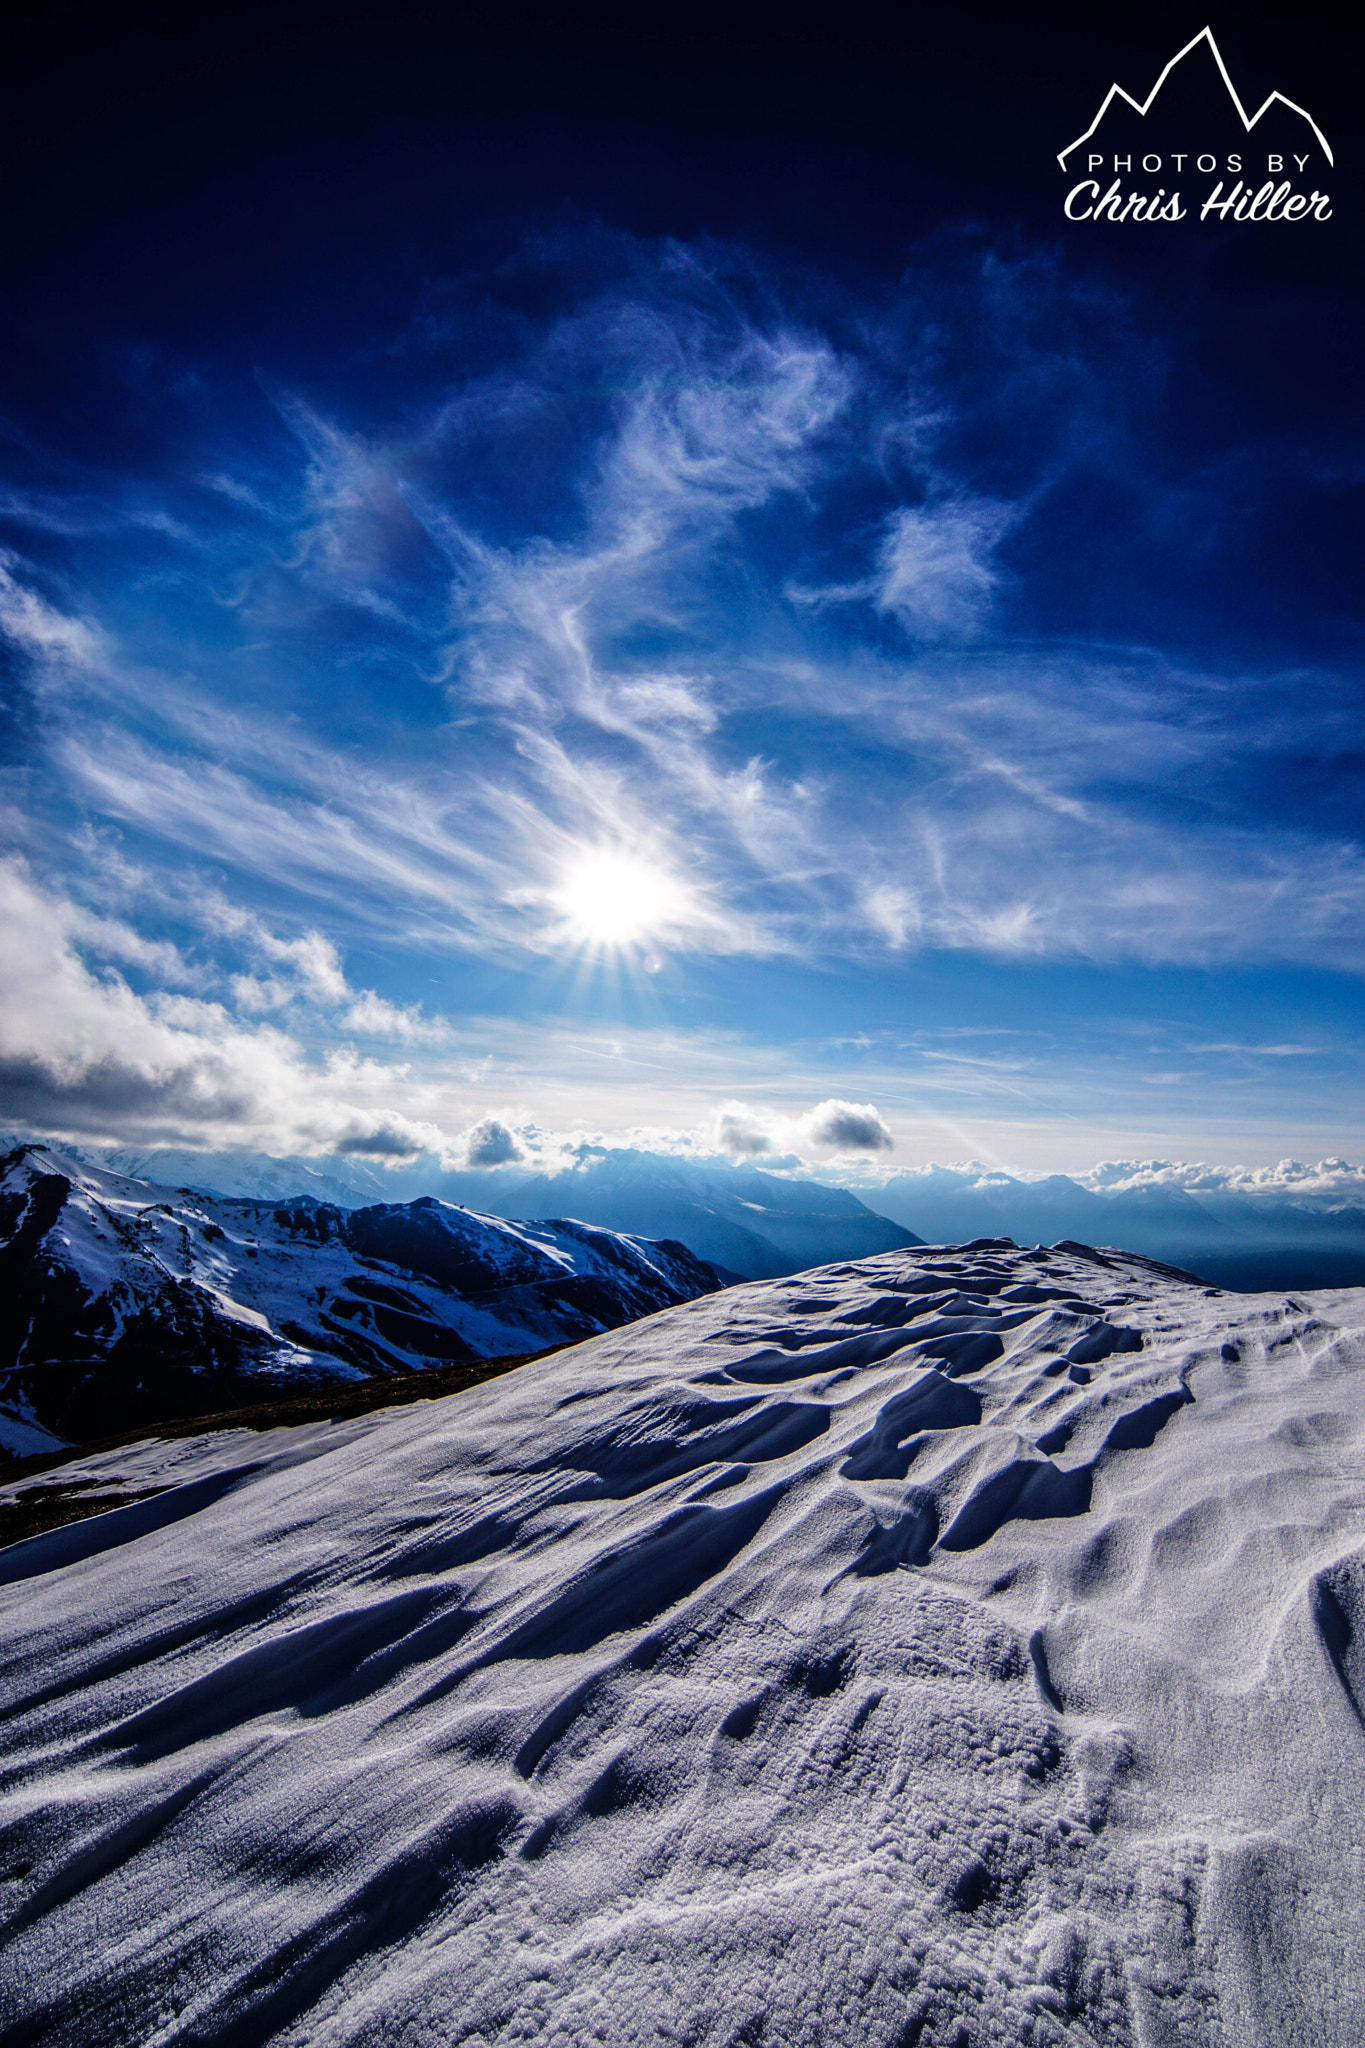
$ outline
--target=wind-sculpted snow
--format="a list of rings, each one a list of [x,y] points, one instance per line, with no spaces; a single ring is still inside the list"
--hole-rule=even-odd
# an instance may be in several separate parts
[[[185,1415],[202,1415],[319,1383],[469,1360],[526,1354],[587,1336],[718,1288],[717,1275],[680,1244],[651,1242],[568,1220],[533,1224],[489,1217],[435,1199],[346,1210],[307,1199],[273,1203],[210,1197],[84,1166],[40,1147],[25,1146],[0,1159],[0,1447],[21,1454]]]
[[[334,1425],[145,1445],[67,1468],[149,1498],[3,1551],[5,2040],[57,2044],[328,2044],[693,2043],[695,2048],[980,2048],[980,2044],[1355,2044],[1365,2037],[1365,1295],[1228,1297],[1152,1263],[1070,1246],[1029,1253],[999,1242],[885,1256],[697,1300],[451,1399]]]

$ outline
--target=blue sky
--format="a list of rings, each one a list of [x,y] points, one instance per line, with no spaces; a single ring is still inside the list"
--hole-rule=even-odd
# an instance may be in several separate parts
[[[1036,149],[1010,80],[946,48],[892,55],[937,112],[858,158],[849,135],[887,108],[887,52],[786,52],[779,96],[768,46],[688,45],[649,127],[632,95],[663,47],[595,43],[591,93],[565,109],[543,37],[474,47],[450,33],[444,99],[427,49],[258,51],[240,76],[159,79],[17,157],[0,421],[4,974],[0,1120],[85,1140],[463,1159],[493,1116],[535,1151],[581,1131],[708,1148],[758,1132],[827,1170],[974,1157],[1025,1171],[1152,1155],[1247,1162],[1365,1152],[1360,1076],[1365,864],[1361,846],[1359,230],[1350,217],[1288,247],[1214,230],[1156,250],[1062,225],[1050,125],[1091,94],[1079,71],[1038,95]],[[819,125],[791,130],[790,104],[838,60]],[[968,125],[977,145],[966,183],[942,170],[943,137]],[[876,1112],[865,1124],[815,1113],[831,1099]],[[1149,57],[1115,42],[1108,70]]]

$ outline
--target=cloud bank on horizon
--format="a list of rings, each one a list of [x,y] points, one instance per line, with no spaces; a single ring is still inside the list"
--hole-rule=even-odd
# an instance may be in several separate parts
[[[0,613],[13,709],[4,777],[5,970],[0,1005],[0,1119],[81,1139],[506,1165],[525,1155],[521,1127],[690,1130],[738,1159],[995,1154],[1025,1167],[1170,1146],[1334,1149],[1360,1131],[1352,992],[1365,963],[1365,866],[1348,792],[1363,736],[1337,620],[1270,620],[1245,601],[1249,527],[1273,528],[1275,493],[1337,492],[1341,461],[1303,439],[1184,457],[1153,426],[1170,342],[1047,256],[950,251],[878,294],[766,264],[750,250],[599,233],[526,248],[499,273],[458,279],[367,356],[247,384],[204,363],[109,348],[100,370],[129,420],[122,453],[13,437],[0,513]]]

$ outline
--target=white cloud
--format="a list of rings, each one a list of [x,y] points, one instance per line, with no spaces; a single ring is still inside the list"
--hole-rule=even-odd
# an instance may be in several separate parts
[[[914,637],[935,641],[971,636],[983,624],[999,576],[990,562],[993,551],[1015,516],[1012,507],[991,501],[955,499],[931,506],[901,509],[891,520],[880,556],[876,601],[881,609],[895,614]]]
[[[890,883],[868,885],[862,894],[861,907],[868,924],[883,937],[893,950],[898,951],[919,940],[924,930],[924,920],[918,895],[911,889]]]
[[[875,1106],[828,1098],[804,1113],[793,1115],[755,1109],[740,1101],[725,1102],[717,1113],[713,1129],[714,1144],[722,1151],[736,1158],[777,1161],[787,1165],[799,1163],[803,1151],[862,1153],[893,1149],[894,1141],[890,1128]]]
[[[284,939],[270,929],[259,915],[217,894],[201,899],[201,915],[208,930],[234,939],[261,960],[288,971],[290,982],[272,984],[293,994],[302,994],[316,1002],[335,1005],[351,996],[335,942],[314,928],[293,939]],[[248,1007],[274,1007],[280,999],[263,987],[260,997],[248,998]]]
[[[1350,1204],[1365,1207],[1365,1168],[1334,1157],[1311,1164],[1284,1158],[1272,1166],[1253,1168],[1164,1159],[1102,1161],[1087,1172],[1074,1177],[1098,1193],[1117,1193],[1149,1188],[1171,1188],[1202,1195],[1233,1194],[1254,1197],[1288,1199],[1314,1208]]]
[[[445,1020],[425,1017],[418,1005],[401,1006],[390,1003],[372,990],[365,990],[349,1004],[339,1019],[343,1028],[362,1037],[391,1038],[409,1043],[440,1043],[450,1038],[450,1026]]]
[[[276,978],[263,978],[247,974],[232,976],[231,987],[234,1004],[238,1011],[250,1015],[263,1014],[286,1007],[296,998],[298,991],[294,985]]]
[[[200,487],[227,498],[232,502],[263,514],[269,513],[269,508],[256,491],[249,486],[224,473],[204,473],[197,478]]]
[[[820,1103],[801,1120],[801,1128],[818,1148],[840,1152],[871,1152],[894,1149],[894,1140],[885,1119],[872,1104],[858,1104],[831,1097]]]
[[[0,549],[0,630],[47,670],[93,670],[102,664],[105,643],[98,629],[92,623],[62,613],[12,573],[18,565],[16,556]]]
[[[459,1135],[448,1157],[451,1163],[462,1163],[474,1168],[488,1168],[527,1161],[529,1154],[520,1137],[501,1118],[489,1116]]]
[[[0,1118],[11,1123],[89,1139],[196,1145],[217,1142],[281,1152],[357,1151],[398,1158],[445,1147],[445,1132],[372,1099],[401,1082],[401,1071],[337,1057],[321,1068],[291,1036],[268,1026],[245,1027],[220,1005],[187,995],[137,996],[112,969],[97,977],[78,956],[81,913],[36,885],[21,861],[0,860]],[[316,965],[318,954],[299,956]]]
[[[121,919],[101,915],[73,906],[71,914],[71,931],[82,946],[99,958],[118,961],[142,969],[173,986],[202,987],[207,979],[205,970],[185,959],[179,947],[170,940],[151,940]]]

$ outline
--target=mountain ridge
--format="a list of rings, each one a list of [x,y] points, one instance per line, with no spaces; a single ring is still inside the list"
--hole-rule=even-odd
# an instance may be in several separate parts
[[[1288,1160],[1262,1173],[1164,1161],[1103,1162],[1084,1172],[1026,1176],[979,1163],[901,1168],[877,1181],[831,1167],[779,1174],[747,1162],[597,1145],[580,1147],[578,1163],[551,1173],[537,1171],[533,1159],[494,1168],[444,1170],[434,1158],[395,1170],[345,1158],[273,1159],[265,1154],[109,1151],[75,1153],[104,1169],[270,1202],[305,1194],[341,1207],[358,1208],[430,1194],[505,1218],[577,1214],[601,1227],[682,1241],[706,1261],[739,1278],[761,1278],[914,1242],[943,1243],[1001,1234],[1032,1244],[1065,1239],[1122,1247],[1203,1273],[1213,1282],[1242,1290],[1365,1284],[1365,1173],[1336,1158],[1308,1168]],[[877,1217],[901,1230],[901,1236],[880,1235]]]
[[[1006,1234],[1021,1242],[1051,1243],[1063,1238],[1123,1249],[1195,1270],[1214,1283],[1240,1290],[1365,1284],[1365,1207],[1348,1196],[1334,1202],[1295,1202],[1290,1191],[1252,1194],[1236,1187],[1190,1190],[1166,1181],[1096,1190],[1060,1173],[1029,1181],[992,1169],[936,1167],[892,1175],[878,1187],[862,1189],[868,1204],[932,1241],[935,1234],[954,1241],[985,1234]]]
[[[540,1170],[532,1160],[489,1168],[447,1168],[435,1163],[391,1170],[331,1157],[316,1161],[251,1153],[204,1154],[114,1148],[73,1153],[103,1169],[193,1187],[220,1197],[281,1201],[302,1193],[351,1208],[427,1194],[503,1218],[575,1216],[598,1227],[683,1243],[704,1260],[741,1279],[767,1278],[842,1258],[866,1256],[915,1244],[920,1239],[871,1207],[853,1190],[823,1180],[772,1175],[755,1166],[631,1148],[581,1145],[574,1164],[552,1171]]]
[[[14,1455],[171,1416],[232,1408],[290,1386],[301,1392],[353,1378],[534,1351],[586,1337],[720,1287],[720,1276],[681,1244],[652,1242],[566,1218],[526,1223],[481,1214],[430,1198],[346,1210],[305,1197],[276,1204],[178,1191],[81,1165],[51,1149],[29,1146],[0,1157],[0,1445]]]
[[[1041,2048],[1044,2042],[1357,2045],[1365,2034],[1360,1867],[1365,1854],[1365,1498],[1365,1294],[1235,1297],[1118,1253],[986,1243],[894,1253],[698,1298],[440,1401],[269,1431],[231,1430],[95,1453],[66,1467],[67,1491],[102,1488],[105,1512],[0,1550],[7,1781],[5,2038],[67,2048],[166,2043],[518,2048],[527,2041],[744,2048]],[[0,1507],[21,1510],[29,1485],[0,1486]]]

